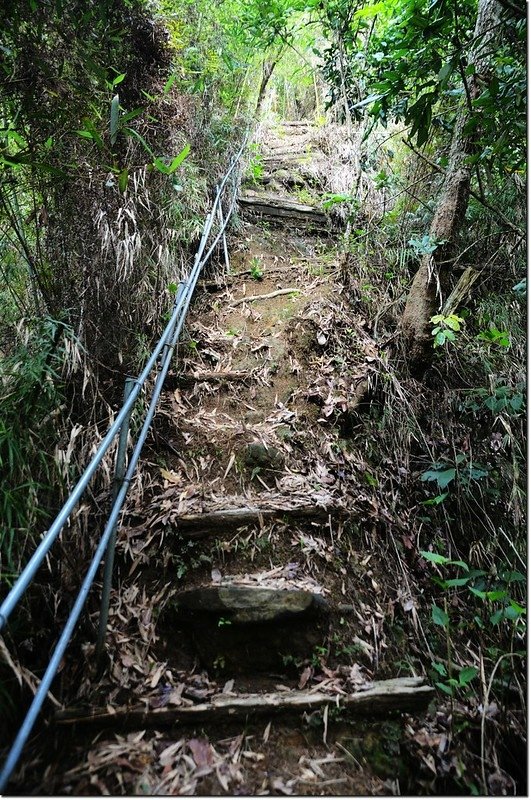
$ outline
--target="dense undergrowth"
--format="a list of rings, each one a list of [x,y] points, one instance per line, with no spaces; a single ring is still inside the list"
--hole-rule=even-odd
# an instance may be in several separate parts
[[[220,83],[214,58],[211,77],[197,86],[196,66],[223,45],[223,35],[193,47],[203,17],[197,7],[181,8],[170,20],[160,7],[156,15],[142,2],[74,2],[5,3],[0,14],[3,53],[1,68],[0,232],[1,263],[0,378],[2,410],[0,428],[0,468],[8,479],[1,501],[0,572],[4,595],[94,451],[119,406],[125,375],[138,373],[164,327],[176,283],[186,273],[199,238],[212,190],[243,133],[233,125],[235,97]],[[43,593],[59,618],[64,607],[57,599],[56,576],[69,587],[78,584],[92,549],[93,512],[105,505],[113,472],[114,451],[109,453],[90,488],[96,506],[81,505],[48,564],[41,570],[13,634],[27,633],[24,647],[13,647],[13,656],[38,672],[52,622],[40,604]],[[12,697],[24,668],[5,666],[2,703],[13,712]]]
[[[212,186],[227,160],[232,139],[237,139],[216,84],[191,91],[192,65],[181,58],[195,34],[193,13],[176,33],[148,15],[143,3],[99,3],[89,8],[75,2],[34,8],[33,4],[5,4],[1,20],[4,45],[2,119],[2,323],[1,328],[3,425],[0,464],[11,472],[10,490],[5,494],[1,573],[6,581],[16,573],[32,539],[44,526],[45,517],[61,502],[61,486],[73,478],[104,428],[121,393],[121,376],[137,372],[162,328],[171,300],[171,286],[181,277],[200,234]]]
[[[365,439],[374,497],[397,523],[382,525],[378,550],[403,576],[409,592],[404,605],[405,628],[419,637],[419,648],[411,663],[419,660],[439,689],[446,722],[442,728],[452,736],[453,765],[442,753],[434,771],[422,770],[417,787],[429,792],[511,792],[525,784],[525,773],[520,769],[525,737],[526,606],[526,532],[525,363],[526,341],[524,302],[517,287],[525,274],[525,251],[499,231],[490,264],[474,297],[455,310],[461,319],[455,340],[435,349],[433,362],[421,383],[409,374],[407,355],[394,333],[416,255],[412,246],[403,243],[419,240],[414,226],[398,228],[393,220],[366,229],[367,237],[349,247],[355,253],[357,306],[384,346],[376,385],[363,422],[353,427],[352,436]],[[396,250],[403,263],[381,259],[381,253]],[[499,765],[498,778],[492,777],[492,764]]]

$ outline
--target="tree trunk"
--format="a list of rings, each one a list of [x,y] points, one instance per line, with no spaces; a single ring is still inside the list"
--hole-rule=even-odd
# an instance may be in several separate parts
[[[266,90],[275,67],[284,51],[281,48],[277,55],[270,61],[264,61],[262,64],[262,78],[258,94],[257,102],[254,114],[255,120],[258,116],[265,97]]]
[[[497,31],[495,27],[498,17],[499,5],[498,0],[479,0],[473,45],[470,52],[470,63],[474,65],[474,72],[466,81],[466,97],[456,119],[450,148],[449,161],[443,187],[430,228],[430,238],[441,243],[432,254],[424,256],[412,284],[402,319],[402,329],[407,349],[410,366],[415,371],[420,371],[427,365],[432,351],[430,319],[443,304],[443,294],[446,290],[451,266],[456,253],[458,235],[464,220],[470,194],[471,168],[467,161],[474,147],[474,134],[466,131],[466,125],[470,118],[472,101],[480,94],[488,68],[491,45]]]

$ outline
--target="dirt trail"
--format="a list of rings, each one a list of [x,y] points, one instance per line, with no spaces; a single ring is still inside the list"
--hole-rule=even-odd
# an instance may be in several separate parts
[[[287,123],[269,134],[253,184],[242,189],[242,217],[230,247],[231,273],[205,276],[180,347],[177,370],[169,377],[154,432],[118,544],[120,587],[113,593],[108,639],[109,665],[103,677],[90,672],[91,648],[75,655],[85,676],[75,704],[80,718],[96,707],[107,718],[104,726],[55,728],[49,742],[63,747],[60,767],[56,754],[37,790],[57,794],[169,794],[322,795],[395,794],[405,768],[401,744],[405,722],[401,716],[361,721],[340,710],[337,698],[377,686],[379,680],[398,677],[396,654],[385,638],[379,565],[358,532],[358,524],[376,516],[362,447],[354,445],[357,416],[371,375],[374,347],[343,288],[336,236],[325,233],[319,203],[319,160],[326,157],[315,142],[319,132],[309,125]],[[226,703],[247,693],[275,692],[283,702],[303,691],[326,696],[318,709],[240,719],[231,712],[158,730],[155,722],[128,733],[125,711],[132,709],[176,711],[206,703]],[[199,605],[183,605],[183,590],[201,592]],[[296,606],[265,611],[269,599],[283,603],[288,594]],[[242,610],[242,589],[263,591]],[[18,777],[26,792],[34,785],[27,768]],[[234,588],[238,609],[225,599]],[[302,602],[300,617],[292,609]]]

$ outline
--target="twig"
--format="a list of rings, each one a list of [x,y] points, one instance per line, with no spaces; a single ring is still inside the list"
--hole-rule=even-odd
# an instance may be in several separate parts
[[[277,290],[273,292],[261,295],[253,295],[244,297],[231,303],[229,307],[233,307],[246,302],[250,302],[268,299],[283,295],[298,293],[300,293],[300,290],[296,288],[287,288],[285,289]]]

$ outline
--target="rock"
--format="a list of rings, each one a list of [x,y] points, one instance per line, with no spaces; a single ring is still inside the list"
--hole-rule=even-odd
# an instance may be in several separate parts
[[[280,168],[275,171],[274,176],[275,180],[280,182],[285,185],[289,187],[302,187],[305,185],[305,181],[303,177],[297,172],[293,172],[287,169]]]
[[[245,447],[243,457],[244,463],[248,468],[253,469],[258,468],[262,470],[277,470],[282,468],[284,461],[283,456],[280,450],[272,445],[266,446],[260,442],[252,442]]]
[[[278,589],[232,585],[226,586],[210,585],[184,591],[178,594],[174,605],[179,623],[189,627],[200,659],[207,666],[240,672],[281,668],[310,657],[316,646],[322,645],[327,635],[329,611],[328,603],[321,595],[297,589]]]
[[[230,619],[231,623],[272,622],[291,618],[295,615],[307,615],[327,608],[326,602],[321,595],[297,589],[276,589],[248,586],[229,585],[231,586],[207,586],[184,591],[178,595],[177,606],[181,609],[211,613]]]

